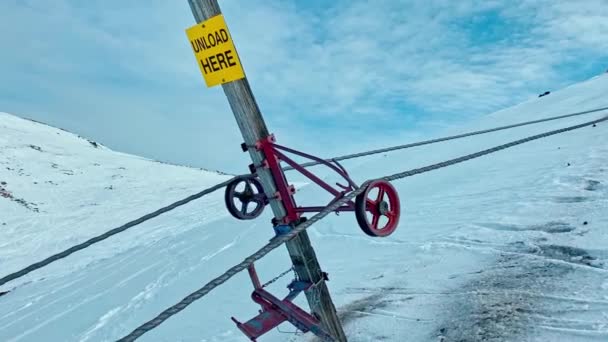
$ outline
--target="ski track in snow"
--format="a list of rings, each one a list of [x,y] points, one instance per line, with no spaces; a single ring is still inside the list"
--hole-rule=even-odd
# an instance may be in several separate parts
[[[449,168],[395,182],[402,199],[403,213],[399,229],[389,238],[374,239],[364,236],[349,213],[329,217],[308,230],[323,268],[330,273],[329,286],[350,341],[574,341],[608,341],[608,218],[608,124],[599,125],[538,141]],[[114,341],[148,320],[256,250],[272,237],[269,209],[256,221],[244,222],[227,217],[221,190],[4,286],[0,291],[11,291],[0,297],[0,340],[20,342],[57,341]],[[35,203],[39,213],[5,197],[0,197],[0,276],[13,271],[123,223],[224,180],[229,176],[164,164],[115,152],[60,130],[0,113],[0,181],[4,190],[27,203]],[[141,341],[247,341],[230,320],[230,315],[245,321],[256,314],[258,307],[250,301],[251,283],[243,273],[143,337]],[[599,114],[537,125],[372,157],[348,171],[358,181],[436,162],[537,133],[604,116]],[[466,126],[453,128],[449,134],[605,106],[608,76],[604,75],[490,115]],[[287,253],[282,247],[256,264],[263,282],[287,268]],[[260,341],[315,341],[311,335],[296,336],[272,331]],[[298,191],[298,203],[316,203],[319,192],[309,185]],[[278,297],[286,294],[287,277],[269,287]],[[286,323],[281,330],[294,331]],[[303,297],[295,302],[305,306]]]

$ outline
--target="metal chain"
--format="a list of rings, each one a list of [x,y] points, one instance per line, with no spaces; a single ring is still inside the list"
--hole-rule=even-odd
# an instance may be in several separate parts
[[[198,290],[187,296],[178,303],[162,312],[156,317],[140,326],[117,342],[133,342],[147,332],[155,328],[171,317],[183,310],[197,300],[201,298],[258,260],[322,219],[342,205],[364,191],[366,187],[372,180],[368,180],[362,184],[360,188],[350,193],[299,225],[287,233],[273,238],[270,242],[238,264],[230,268],[226,272],[212,280]],[[581,124],[547,132],[522,139],[464,156],[439,163],[380,178],[387,181],[391,181],[420,174],[460,163],[531,141],[574,130],[593,125],[608,120],[608,116]]]
[[[33,271],[41,268],[101,241],[176,208],[213,192],[226,186],[231,182],[238,178],[244,178],[255,177],[255,175],[249,174],[244,174],[232,178],[226,181],[204,190],[185,199],[174,203],[126,224],[122,226],[109,231],[47,258],[39,262],[33,264],[23,269],[8,275],[0,279],[0,286],[28,274]],[[477,131],[456,135],[391,147],[363,152],[328,159],[325,161],[338,161],[356,158],[387,152],[441,142],[508,129],[528,125],[587,114],[608,110],[608,107],[603,107],[590,110],[519,123],[495,128]],[[319,162],[302,163],[302,167],[308,167],[320,164]],[[287,171],[293,170],[293,167],[287,167],[282,170]]]
[[[292,265],[289,269],[283,272],[274,278],[262,285],[262,288],[265,288],[270,285],[277,281],[289,273],[293,271],[294,271],[294,267]]]

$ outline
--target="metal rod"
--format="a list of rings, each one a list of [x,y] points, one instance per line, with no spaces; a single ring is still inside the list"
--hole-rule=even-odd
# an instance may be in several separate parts
[[[301,213],[308,212],[320,212],[327,208],[328,207],[315,206],[311,206],[313,207],[300,207],[296,208],[296,211]],[[354,207],[350,206],[343,206],[338,208],[334,211],[342,212],[346,212],[355,211]]]
[[[301,156],[314,161],[319,164],[325,165],[333,170],[349,182],[349,183],[353,188],[357,188],[357,186],[350,178],[346,172],[343,168],[339,168],[327,161],[320,158],[297,150],[274,143],[271,145],[276,149],[284,150],[284,151]],[[300,165],[298,164],[299,168],[293,165],[291,165],[292,168],[301,172],[301,169],[304,169],[303,165],[307,165],[305,164]]]
[[[250,277],[252,281],[255,290],[256,289],[260,289],[262,288],[261,283],[258,276],[253,263],[247,268]]]
[[[290,165],[296,170],[314,182],[321,187],[335,196],[340,196],[341,192],[337,190],[332,187],[327,183],[309,171],[301,167],[294,161],[279,151],[274,149],[274,152],[281,160]]]

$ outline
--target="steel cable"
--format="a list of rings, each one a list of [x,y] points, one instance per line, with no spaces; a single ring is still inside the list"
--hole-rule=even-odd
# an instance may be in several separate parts
[[[50,264],[55,261],[62,259],[76,252],[128,229],[176,208],[211,193],[224,187],[234,180],[241,177],[255,177],[249,173],[233,177],[233,178],[204,190],[185,199],[174,203],[142,217],[86,241],[31,265],[23,269],[8,275],[0,279],[0,286]],[[362,157],[380,153],[415,147],[430,144],[498,131],[538,123],[566,118],[608,110],[608,107],[603,107],[590,110],[535,120],[483,130],[418,142],[352,154],[341,156],[325,160],[328,161],[338,161]],[[302,164],[303,168],[321,164],[318,162],[310,162]],[[286,172],[294,169],[291,167],[285,167]]]
[[[201,298],[252,264],[314,224],[336,210],[345,203],[364,191],[366,187],[372,180],[368,180],[362,184],[360,188],[348,194],[339,200],[333,203],[323,210],[285,234],[274,237],[270,242],[238,264],[232,267],[206,284],[198,290],[192,293],[173,306],[167,309],[151,320],[143,324],[116,342],[133,342],[147,332],[157,327],[169,318],[178,313],[197,300]],[[589,126],[608,120],[608,116],[596,120],[543,133],[514,141],[477,152],[442,162],[379,178],[388,181],[392,181],[447,167],[515,146],[543,138]]]
[[[31,265],[23,269],[8,275],[0,279],[0,286],[50,264],[55,261],[62,259],[76,252],[128,229],[176,208],[211,193],[224,187],[234,180],[241,177],[254,177],[250,174],[244,174],[232,178],[226,181],[211,187],[180,201],[174,203],[142,217],[86,241]],[[508,129],[549,121],[555,120],[608,110],[608,106],[595,109],[535,120],[493,128],[471,132],[402,145],[395,146],[352,154],[337,157],[325,160],[328,161],[339,161],[403,149],[441,142]],[[310,162],[302,164],[303,167],[307,167],[319,165],[319,162]],[[293,170],[293,167],[286,167],[283,171],[288,171]]]
[[[595,109],[540,119],[513,124],[487,129],[464,133],[456,135],[438,138],[417,142],[401,145],[394,146],[346,155],[324,160],[328,162],[334,161],[340,161],[393,151],[410,148],[447,141],[459,139],[472,136],[485,134],[493,132],[515,128],[533,124],[556,120],[583,115],[608,110],[608,106]],[[304,163],[300,166],[309,167],[319,165],[319,162],[310,162]],[[293,167],[287,167],[283,169],[287,171],[293,170]]]
[[[213,186],[198,193],[176,202],[170,205],[157,210],[125,224],[119,227],[115,228],[81,243],[33,264],[23,269],[0,278],[0,286],[5,284],[8,282],[21,277],[33,271],[48,265],[51,263],[64,258],[76,252],[86,248],[94,244],[142,223],[193,201],[215,191],[224,187],[234,179],[233,178],[219,184]]]

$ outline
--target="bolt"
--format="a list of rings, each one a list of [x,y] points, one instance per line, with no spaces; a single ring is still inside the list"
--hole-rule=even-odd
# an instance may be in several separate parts
[[[387,212],[389,211],[389,204],[385,201],[383,201],[378,204],[378,211],[379,211],[381,215],[383,215]]]
[[[583,225],[587,225],[588,223],[589,222],[585,221],[584,220]]]

